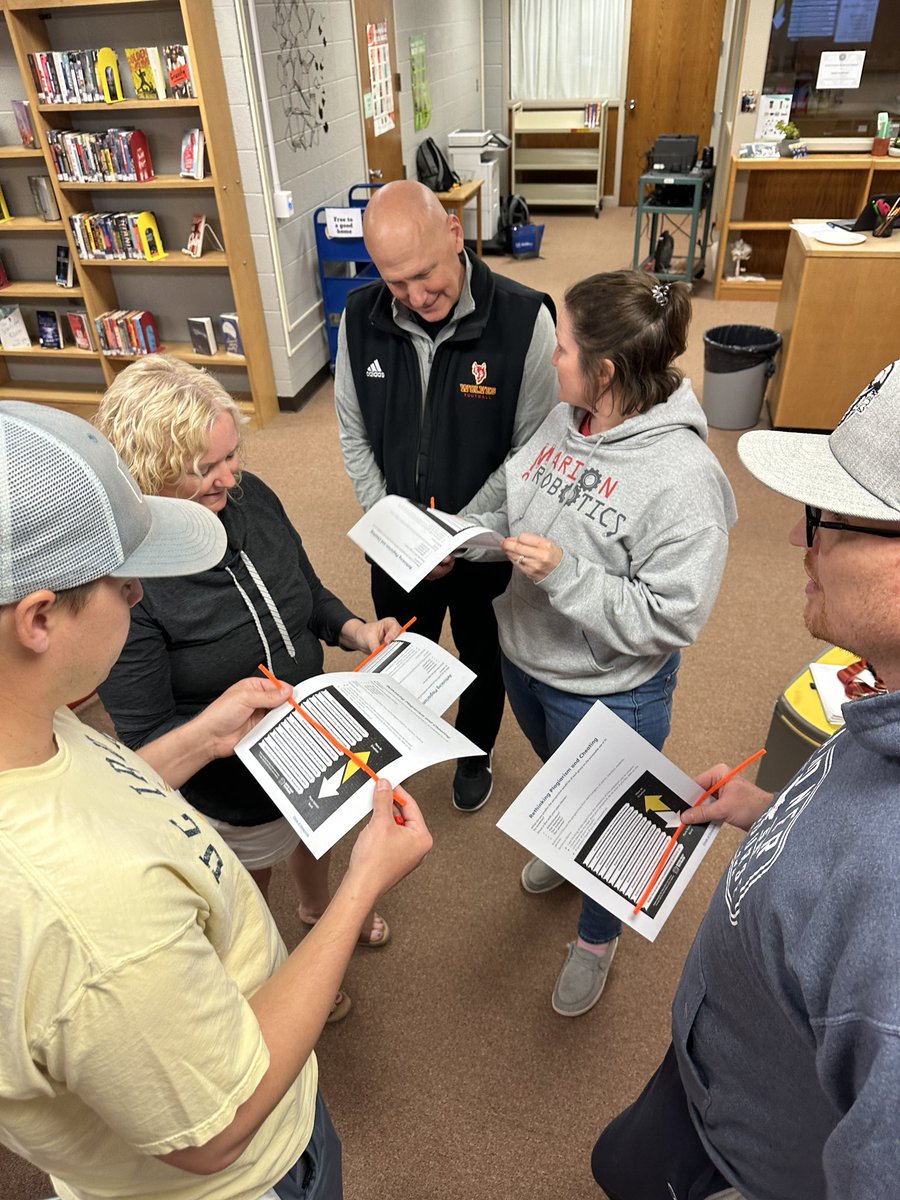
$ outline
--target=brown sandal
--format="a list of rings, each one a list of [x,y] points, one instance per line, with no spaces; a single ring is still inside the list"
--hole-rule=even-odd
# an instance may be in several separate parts
[[[352,1007],[352,1002],[350,997],[345,991],[341,990],[337,994],[335,1001],[326,1020],[326,1023],[335,1023],[344,1019],[348,1014]]]
[[[373,927],[369,929],[368,933],[361,933],[358,939],[358,944],[370,948],[380,948],[384,946],[389,942],[391,934],[390,928],[384,917],[377,913],[374,913],[374,920],[380,920],[382,925],[382,937],[373,940],[371,937]]]

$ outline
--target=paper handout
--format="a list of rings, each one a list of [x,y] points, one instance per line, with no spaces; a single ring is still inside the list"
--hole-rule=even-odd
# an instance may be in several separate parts
[[[463,517],[418,505],[400,496],[389,495],[381,498],[349,531],[348,535],[363,551],[397,583],[407,591],[411,591],[441,560],[460,547],[466,545],[501,546],[502,536]]]
[[[419,770],[445,760],[484,753],[477,746],[439,717],[474,678],[474,674],[440,647],[414,634],[404,633],[357,672],[324,674],[305,681],[293,689],[294,698],[314,719],[379,775],[384,774],[396,785]],[[269,713],[234,749],[316,858],[320,857],[372,809],[373,779],[355,762],[339,750],[288,703]]]
[[[598,701],[497,822],[499,828],[643,936],[654,941],[718,833],[718,825],[688,826],[682,833],[654,889],[637,916],[633,913],[686,809],[702,794],[702,788]]]

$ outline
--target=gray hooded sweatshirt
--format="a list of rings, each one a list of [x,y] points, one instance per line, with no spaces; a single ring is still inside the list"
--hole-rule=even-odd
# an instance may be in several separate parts
[[[900,1194],[900,909],[897,822],[900,806],[900,692],[845,703],[846,727],[819,749],[751,828],[714,895],[686,963],[673,1006],[673,1040],[693,1122],[713,1162],[748,1200],[892,1200]]]
[[[585,695],[613,694],[639,686],[657,673],[675,650],[693,643],[708,618],[719,588],[727,552],[728,530],[738,516],[731,487],[706,441],[707,422],[689,381],[685,379],[668,400],[602,434],[583,436],[579,431],[585,411],[560,402],[529,441],[506,465],[506,509],[492,514],[473,514],[481,523],[504,534],[533,533],[549,538],[563,549],[562,562],[537,585],[515,569],[508,590],[495,601],[502,650],[515,665],[537,679],[563,691]]]

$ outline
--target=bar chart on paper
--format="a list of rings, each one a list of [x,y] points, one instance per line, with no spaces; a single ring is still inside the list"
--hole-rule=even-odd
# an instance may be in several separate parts
[[[650,772],[646,771],[640,775],[609,809],[575,855],[575,861],[631,904],[638,902],[673,834],[681,822],[681,814],[690,806]],[[695,826],[686,829],[666,864],[666,868],[645,906],[645,911],[652,916],[657,912],[703,832]]]
[[[264,764],[269,773],[311,829],[318,829],[356,790],[365,785],[370,777],[294,710],[291,710],[251,748],[251,753]],[[315,719],[328,728],[377,774],[388,763],[399,757],[400,751],[370,725],[345,697],[329,686],[304,700],[305,707]]]

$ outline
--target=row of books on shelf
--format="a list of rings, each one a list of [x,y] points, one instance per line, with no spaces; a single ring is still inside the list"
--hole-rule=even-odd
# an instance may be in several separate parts
[[[27,55],[39,101],[44,104],[115,103],[126,99],[122,88],[118,55],[111,47],[97,49],[38,51]],[[163,100],[170,96],[177,99],[193,99],[195,94],[187,46],[182,44],[163,46],[162,57],[157,47],[126,48],[124,52],[131,74],[135,98],[146,100]]]
[[[28,180],[37,213],[44,221],[60,221],[60,213],[50,179],[46,176],[28,176]],[[0,222],[11,220],[12,216],[2,186],[0,186]]]
[[[140,129],[114,128],[101,132],[78,130],[47,130],[48,149],[58,178],[65,182],[145,182],[155,177],[146,135]]]
[[[69,219],[79,255],[82,259],[144,259],[153,261],[166,256],[154,214],[147,211],[137,212],[88,212],[72,214]]]
[[[20,307],[16,305],[0,306],[0,344],[4,351],[26,350],[32,348],[33,342]],[[56,310],[39,310],[35,312],[39,345],[46,349],[62,349],[67,343],[62,318]],[[68,311],[65,315],[73,344],[79,349],[93,352],[96,348],[92,339],[90,321],[85,311]]]
[[[37,309],[35,313],[39,346],[44,349],[59,350],[70,344],[83,351],[94,352],[98,349],[105,355],[134,357],[158,352],[164,349],[154,314],[147,310],[111,310],[98,316],[94,322],[95,338],[87,311],[68,310],[62,315],[56,310]],[[4,351],[26,350],[33,347],[32,338],[19,305],[0,306],[0,345]],[[213,356],[219,348],[213,317],[208,316],[187,317],[188,332],[195,353]],[[243,355],[243,347],[237,313],[224,313],[217,318],[222,347],[228,354]],[[68,325],[69,339],[64,331]]]
[[[592,129],[599,127],[602,109],[601,103],[596,102],[589,102],[584,105],[583,122],[583,127]]]
[[[155,317],[147,310],[115,310],[100,315],[94,323],[100,350],[105,354],[116,356],[135,356],[157,352],[162,349]],[[19,305],[0,307],[0,343],[4,351],[27,350],[34,345]],[[35,310],[39,347],[51,350],[62,350],[68,343],[62,316],[56,310]],[[96,353],[97,346],[92,335],[90,319],[85,311],[68,311],[64,314],[74,346],[78,349]]]

